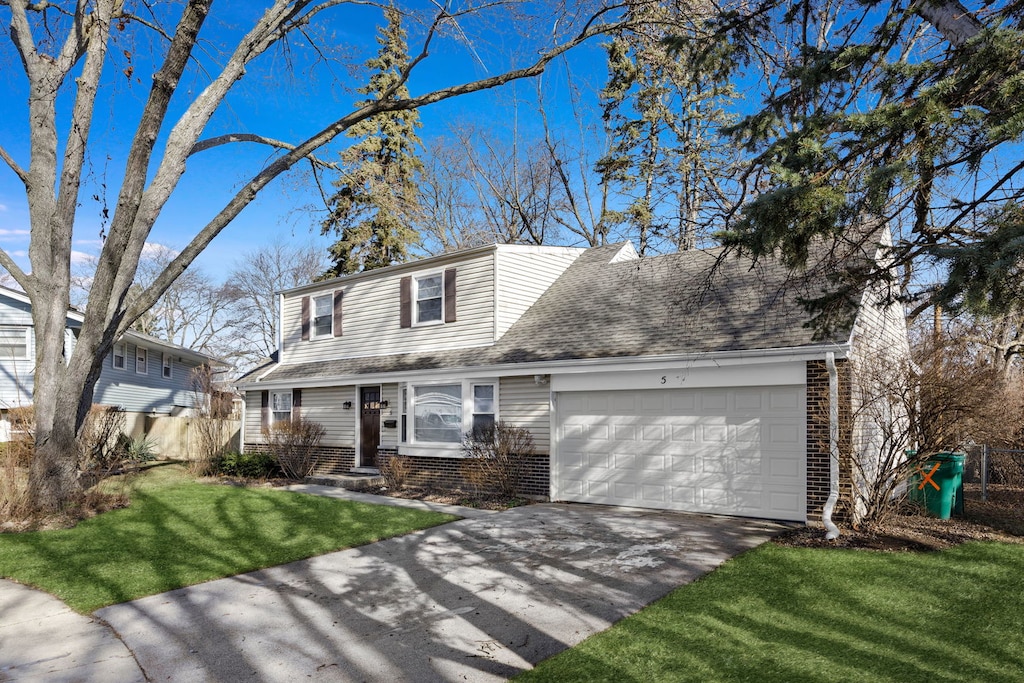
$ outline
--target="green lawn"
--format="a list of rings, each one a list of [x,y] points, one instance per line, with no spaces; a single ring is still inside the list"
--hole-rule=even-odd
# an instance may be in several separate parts
[[[938,553],[888,553],[784,548],[769,544],[736,558],[696,583],[681,588],[637,614],[523,674],[516,681],[757,681],[816,682],[831,681],[1015,681],[1024,681],[1024,545],[973,543]]]
[[[90,518],[72,529],[0,535],[0,575],[52,592],[80,612],[86,613],[107,605],[209,580],[360,545],[456,519],[450,515],[392,507],[363,504],[289,492],[195,483],[184,478],[179,467],[162,467],[151,470],[132,487],[132,506]]]

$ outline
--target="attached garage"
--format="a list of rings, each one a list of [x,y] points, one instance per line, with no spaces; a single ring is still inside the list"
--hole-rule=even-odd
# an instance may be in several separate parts
[[[560,500],[801,521],[806,521],[806,428],[805,391],[802,385],[717,388],[572,391],[556,393],[557,452],[552,463],[553,499]]]

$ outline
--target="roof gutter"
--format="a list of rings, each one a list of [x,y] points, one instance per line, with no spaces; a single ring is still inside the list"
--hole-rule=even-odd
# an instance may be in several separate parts
[[[830,449],[829,466],[829,495],[824,505],[822,514],[827,540],[834,540],[840,536],[840,530],[831,518],[839,496],[839,408],[838,375],[834,351],[825,353],[825,359],[829,380],[829,445]]]
[[[849,352],[849,346],[841,342],[800,347],[780,347],[769,349],[688,353],[657,356],[583,358],[524,362],[474,366],[457,366],[411,370],[393,370],[362,374],[336,375],[277,380],[265,378],[284,365],[279,363],[269,366],[256,380],[235,384],[241,390],[255,386],[316,387],[400,381],[458,376],[466,378],[544,374],[586,374],[610,367],[632,371],[662,368],[667,364],[686,364],[691,367],[716,366],[763,361],[769,362],[818,360],[825,349],[842,358]]]

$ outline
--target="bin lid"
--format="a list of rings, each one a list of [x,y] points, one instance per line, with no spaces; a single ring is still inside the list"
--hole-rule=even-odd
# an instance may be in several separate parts
[[[949,462],[956,462],[966,460],[966,453],[960,452],[940,452],[929,456],[929,460],[933,460]]]

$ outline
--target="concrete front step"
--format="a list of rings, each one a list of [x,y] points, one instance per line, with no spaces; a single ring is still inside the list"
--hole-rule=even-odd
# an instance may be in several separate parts
[[[357,491],[364,491],[372,489],[378,489],[385,485],[384,477],[378,474],[358,473],[352,473],[343,475],[313,475],[305,478],[303,483],[315,485],[330,486]]]

